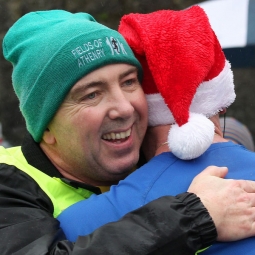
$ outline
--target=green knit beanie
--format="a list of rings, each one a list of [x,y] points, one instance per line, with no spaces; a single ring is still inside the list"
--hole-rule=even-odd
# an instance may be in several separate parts
[[[78,13],[74,14],[61,10],[52,10],[50,11],[41,11],[28,13],[18,20],[8,31],[3,41],[3,53],[5,58],[13,64],[13,71],[12,78],[14,90],[18,97],[20,102],[20,109],[26,121],[26,125],[28,130],[36,142],[40,142],[43,134],[45,130],[72,87],[78,80],[93,71],[108,64],[121,63],[125,63],[137,66],[140,80],[142,76],[142,68],[132,51],[124,39],[118,32],[98,23],[91,15],[84,13]]]

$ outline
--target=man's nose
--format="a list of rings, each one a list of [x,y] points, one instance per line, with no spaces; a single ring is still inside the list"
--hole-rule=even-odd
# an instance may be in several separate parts
[[[133,114],[135,109],[134,108],[131,102],[131,96],[133,95],[124,92],[120,89],[116,89],[111,95],[109,101],[110,99],[110,104],[109,115],[110,119],[114,119],[119,118],[125,119],[131,117]]]

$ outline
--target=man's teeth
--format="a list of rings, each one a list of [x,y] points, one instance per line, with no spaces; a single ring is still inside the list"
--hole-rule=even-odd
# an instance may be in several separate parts
[[[106,140],[124,139],[130,136],[131,133],[131,129],[128,130],[124,132],[116,133],[111,132],[113,133],[110,133],[103,135],[103,139]]]

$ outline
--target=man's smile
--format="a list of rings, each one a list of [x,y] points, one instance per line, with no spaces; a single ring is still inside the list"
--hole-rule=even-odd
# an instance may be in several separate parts
[[[120,143],[124,141],[130,136],[131,132],[131,128],[126,131],[120,132],[111,132],[103,135],[102,138],[105,140],[116,143]]]

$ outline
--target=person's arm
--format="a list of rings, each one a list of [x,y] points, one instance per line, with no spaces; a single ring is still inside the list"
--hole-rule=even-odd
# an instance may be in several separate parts
[[[98,229],[89,235],[78,238],[75,244],[67,240],[57,220],[52,217],[53,205],[47,196],[32,178],[14,167],[7,166],[0,164],[0,237],[1,241],[0,254],[5,255],[32,255],[37,254],[46,255],[60,255],[64,254],[81,255],[96,255],[103,254],[107,255],[164,254],[193,254],[195,250],[208,245],[216,238],[216,231],[212,220],[207,211],[201,203],[199,198],[192,194],[185,193],[175,197],[164,197],[154,201],[139,209],[128,214],[119,221],[107,224]],[[188,226],[182,227],[183,222],[189,222]]]

